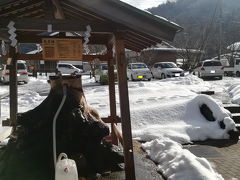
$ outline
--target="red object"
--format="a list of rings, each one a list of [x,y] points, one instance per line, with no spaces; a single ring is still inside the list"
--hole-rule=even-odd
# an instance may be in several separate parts
[[[64,168],[64,172],[67,173],[68,173],[68,168],[66,168],[68,167]]]
[[[200,69],[203,71],[206,69],[203,67]]]
[[[10,75],[10,73],[5,73],[2,75]]]
[[[23,72],[20,74],[27,75],[28,75],[28,72]]]
[[[221,70],[224,70],[224,66],[223,67],[222,65]]]

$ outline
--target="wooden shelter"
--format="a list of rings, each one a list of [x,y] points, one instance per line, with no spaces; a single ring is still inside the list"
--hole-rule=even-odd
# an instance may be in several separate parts
[[[147,12],[140,10],[118,0],[1,0],[0,5],[0,39],[7,43],[11,43],[11,39],[9,33],[9,22],[13,21],[15,30],[17,43],[42,43],[42,38],[56,38],[81,39],[84,43],[84,36],[81,35],[86,31],[86,26],[89,25],[92,29],[88,44],[101,44],[107,46],[107,52],[103,55],[91,55],[83,54],[79,60],[86,61],[91,61],[97,58],[102,61],[107,61],[109,68],[109,90],[110,112],[110,117],[102,118],[107,122],[112,124],[112,132],[115,128],[114,123],[122,123],[122,131],[125,162],[125,169],[126,179],[131,180],[135,179],[131,127],[128,90],[126,71],[125,48],[138,52],[148,47],[155,45],[163,40],[172,41],[176,33],[182,30],[181,27],[162,18],[157,17]],[[43,54],[22,54],[17,52],[15,47],[9,47],[8,59],[11,64],[10,75],[10,117],[12,127],[16,123],[17,104],[17,82],[16,63],[18,59],[25,60],[37,60],[44,59]],[[120,111],[121,117],[117,117],[116,108],[114,74],[114,61],[117,65],[119,93],[120,101]],[[47,35],[46,31],[53,32],[60,32],[53,37]],[[67,31],[71,33],[71,37],[66,36]],[[60,59],[51,59],[55,61]]]

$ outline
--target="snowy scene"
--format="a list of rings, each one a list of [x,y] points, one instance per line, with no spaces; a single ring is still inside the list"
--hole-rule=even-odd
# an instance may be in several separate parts
[[[0,0],[0,180],[111,180],[240,180],[240,145],[239,141],[240,131],[240,4],[238,0],[95,0]]]
[[[238,97],[237,92],[240,87],[240,80],[236,78],[227,77],[220,81],[205,81],[193,75],[190,74],[184,77],[167,79],[161,80],[128,82],[130,102],[132,131],[134,139],[146,142],[142,146],[152,160],[158,164],[159,168],[163,175],[171,179],[190,179],[193,177],[201,179],[223,179],[221,175],[214,170],[206,159],[197,157],[187,150],[183,149],[181,144],[191,143],[194,141],[203,141],[207,139],[229,139],[228,131],[235,128],[235,124],[231,118],[228,111],[222,107],[222,102],[232,101],[236,104]],[[19,112],[23,112],[32,109],[41,103],[46,97],[50,88],[49,84],[47,83],[48,77],[44,76],[38,76],[38,78],[31,77],[29,83],[25,85],[19,85],[19,95],[18,99],[19,103]],[[87,75],[82,76],[84,92],[87,100],[90,106],[94,107],[100,113],[101,117],[105,117],[109,115],[108,93],[108,86],[102,86],[97,83]],[[212,122],[206,120],[200,112],[199,108],[202,104],[206,104],[213,112],[216,121]],[[1,108],[2,112],[1,117],[3,119],[9,116],[9,98],[7,97],[1,100]],[[0,89],[1,95],[7,95],[9,86],[1,84]],[[200,94],[201,91],[206,91],[209,90],[215,90],[214,98],[207,95]],[[222,130],[218,124],[222,120],[226,127]],[[1,132],[5,131],[2,127]],[[181,169],[187,169],[183,172]],[[117,84],[116,91],[118,91]]]

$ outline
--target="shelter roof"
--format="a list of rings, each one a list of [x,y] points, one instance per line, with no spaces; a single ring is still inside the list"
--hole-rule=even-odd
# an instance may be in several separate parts
[[[18,36],[17,40],[25,42],[27,37],[40,36],[41,33],[46,32],[48,23],[53,25],[53,31],[64,32],[72,32],[73,36],[81,36],[81,33],[86,29],[86,25],[90,25],[92,29],[90,43],[94,44],[107,44],[111,39],[111,34],[114,32],[123,32],[123,36],[126,48],[135,51],[140,51],[146,48],[161,42],[163,40],[172,41],[176,33],[182,30],[180,26],[165,19],[155,16],[150,13],[141,10],[118,0],[0,0],[0,39],[8,39],[6,33],[7,29],[6,27],[10,20],[14,20]],[[29,38],[27,39],[32,39],[36,42],[40,39]]]

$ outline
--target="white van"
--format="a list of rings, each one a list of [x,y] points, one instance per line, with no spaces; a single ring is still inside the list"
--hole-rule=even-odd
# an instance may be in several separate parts
[[[18,60],[17,65],[17,78],[18,82],[24,82],[25,84],[29,82],[28,72],[27,69],[26,62],[21,60]],[[10,77],[10,65],[3,64],[1,68],[0,69],[0,81],[5,84],[5,83],[9,83]]]

